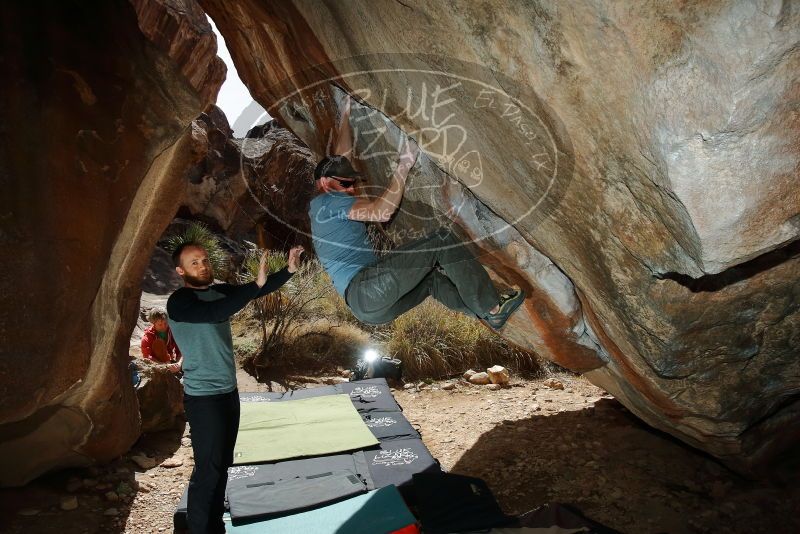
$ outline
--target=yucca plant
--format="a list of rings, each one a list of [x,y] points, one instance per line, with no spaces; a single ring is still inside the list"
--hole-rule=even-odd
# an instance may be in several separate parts
[[[168,237],[165,244],[166,251],[170,254],[180,246],[186,243],[195,243],[201,245],[208,253],[209,259],[214,271],[215,278],[222,279],[226,277],[229,265],[229,258],[227,253],[222,247],[218,239],[206,225],[200,222],[191,222],[184,232]]]

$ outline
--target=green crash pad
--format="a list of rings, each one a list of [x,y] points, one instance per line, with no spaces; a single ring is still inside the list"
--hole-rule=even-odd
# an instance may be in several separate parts
[[[396,486],[388,486],[381,489],[351,498],[341,502],[306,512],[271,520],[237,526],[231,525],[229,514],[225,515],[225,526],[227,534],[263,534],[270,533],[293,534],[386,534],[415,523],[416,520],[405,504]]]
[[[250,402],[241,404],[240,426],[234,453],[234,464],[238,465],[283,460],[307,456],[325,455],[365,448],[379,443],[366,425],[352,403],[348,395],[328,395],[320,397],[274,403],[266,402]]]

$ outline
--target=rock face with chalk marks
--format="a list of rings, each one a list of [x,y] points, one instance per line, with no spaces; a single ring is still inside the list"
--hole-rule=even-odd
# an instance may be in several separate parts
[[[600,1],[503,3],[315,2],[304,0],[277,2],[202,0],[199,4],[214,18],[252,95],[309,147],[302,157],[265,153],[253,161],[295,162],[304,175],[329,148],[345,92],[355,96],[350,122],[357,135],[354,161],[367,178],[366,193],[384,189],[399,147],[410,134],[423,148],[398,215],[377,230],[388,243],[399,245],[446,225],[471,242],[499,285],[524,288],[529,299],[503,330],[503,336],[591,379],[647,422],[738,467],[752,467],[800,437],[800,224],[799,5],[743,2],[622,4]],[[0,485],[18,485],[50,469],[108,460],[127,450],[139,434],[138,409],[127,368],[127,346],[136,317],[142,274],[154,244],[183,201],[190,172],[203,163],[202,134],[188,126],[214,99],[226,70],[215,54],[215,39],[199,5],[191,0],[110,0],[90,7],[71,1],[4,8],[0,16],[3,64],[8,81],[0,103],[3,142],[0,149],[0,237],[7,252],[0,280],[5,341],[0,350]],[[257,200],[276,207],[283,223],[300,224],[309,185],[276,174]]]
[[[736,2],[691,5],[668,1],[650,5],[578,2],[565,9],[557,2],[443,4],[394,2],[317,4],[302,0],[265,5],[247,0],[233,9],[220,0],[200,0],[227,40],[238,72],[256,99],[321,157],[327,152],[344,90],[357,96],[350,122],[357,132],[356,161],[377,191],[387,183],[394,154],[406,135],[414,136],[426,152],[412,172],[400,213],[381,231],[397,245],[442,225],[452,225],[477,247],[499,284],[525,288],[530,298],[502,333],[509,339],[585,376],[613,394],[643,420],[739,467],[751,467],[800,436],[800,309],[800,223],[798,83],[800,18],[796,4],[777,3],[764,7]]]

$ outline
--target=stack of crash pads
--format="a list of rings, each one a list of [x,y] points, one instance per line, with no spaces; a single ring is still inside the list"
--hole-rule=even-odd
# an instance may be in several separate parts
[[[499,534],[558,533],[612,534],[616,532],[583,516],[574,508],[553,503],[514,518],[503,513],[485,482],[476,478],[444,473],[421,440],[419,434],[404,416],[384,379],[369,379],[345,384],[277,393],[241,393],[242,414],[233,467],[228,470],[226,531],[231,534],[307,532],[317,534],[419,534],[418,521],[424,533],[495,532]],[[187,494],[185,490],[174,517],[176,529],[185,528]],[[412,503],[413,515],[406,503]]]
[[[272,521],[308,520],[316,521],[325,514],[342,514],[353,501],[368,504],[397,501],[384,495],[398,490],[394,486],[407,490],[417,473],[442,471],[422,441],[419,434],[404,416],[384,379],[370,379],[362,381],[279,393],[240,393],[242,408],[233,467],[228,471],[227,505],[233,525],[239,528],[253,524],[279,532],[283,524],[273,526]],[[185,528],[186,490],[174,516],[176,528]],[[398,517],[412,517],[411,522],[392,529],[396,530],[416,522],[403,504],[407,514]],[[373,502],[375,490],[383,491],[381,498]],[[391,532],[378,529],[369,532]]]
[[[231,534],[298,533],[331,534],[419,534],[415,518],[411,513],[396,488],[390,486],[330,505],[318,508],[305,512],[260,522],[237,525],[226,517],[226,533]]]

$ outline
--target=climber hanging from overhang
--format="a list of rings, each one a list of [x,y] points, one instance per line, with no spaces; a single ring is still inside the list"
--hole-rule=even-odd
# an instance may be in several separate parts
[[[333,155],[322,158],[314,172],[317,195],[311,200],[309,212],[313,243],[316,253],[338,292],[344,297],[349,308],[360,321],[372,324],[381,324],[389,322],[431,296],[449,308],[483,320],[494,329],[501,329],[525,299],[524,291],[518,290],[507,295],[500,295],[483,267],[468,248],[449,230],[441,228],[426,237],[406,244],[377,258],[367,234],[366,222],[387,222],[396,211],[403,197],[408,174],[417,161],[420,149],[412,138],[405,139],[398,163],[387,188],[375,198],[357,195],[355,185],[362,177],[353,167],[347,155],[352,155],[352,132],[349,125],[351,99],[346,95],[338,127]]]

